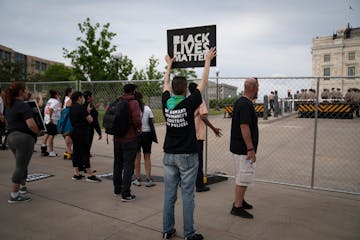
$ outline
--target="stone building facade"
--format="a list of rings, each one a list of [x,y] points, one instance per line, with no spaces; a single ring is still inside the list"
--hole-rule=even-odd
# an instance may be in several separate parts
[[[45,72],[48,66],[56,64],[60,64],[64,65],[63,63],[52,61],[34,56],[28,55],[21,53],[17,52],[10,48],[2,45],[0,45],[0,64],[4,61],[9,61],[15,63],[21,64],[22,68],[23,78],[22,80],[28,79],[37,74],[41,74]]]
[[[312,54],[312,72],[314,77],[320,77],[320,83],[319,87],[320,93],[323,89],[340,88],[344,95],[349,88],[360,88],[360,28],[352,28],[349,26],[339,30],[331,36],[317,37],[313,39]],[[316,79],[312,83],[312,88],[316,90]]]

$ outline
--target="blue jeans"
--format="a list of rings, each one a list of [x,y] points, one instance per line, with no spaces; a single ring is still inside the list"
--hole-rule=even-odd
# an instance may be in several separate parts
[[[197,153],[189,154],[173,154],[165,153],[163,158],[164,170],[164,188],[165,186],[164,195],[163,222],[163,233],[173,230],[175,224],[174,209],[175,203],[177,199],[177,193],[179,181],[181,181],[181,186],[183,205],[183,216],[184,236],[189,237],[193,236],[195,232],[193,215],[194,211],[194,190],[198,167],[198,157]]]

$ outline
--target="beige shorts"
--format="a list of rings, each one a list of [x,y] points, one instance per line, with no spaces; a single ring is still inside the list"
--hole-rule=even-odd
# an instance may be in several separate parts
[[[252,184],[254,180],[256,163],[253,163],[248,160],[247,159],[247,155],[243,155],[233,154],[234,169],[235,171],[234,176],[235,174],[235,184],[241,186],[248,186]]]

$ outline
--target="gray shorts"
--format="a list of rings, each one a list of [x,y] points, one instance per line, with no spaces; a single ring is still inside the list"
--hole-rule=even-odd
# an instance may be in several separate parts
[[[8,136],[8,145],[12,152],[14,153],[16,162],[15,170],[12,177],[12,182],[18,184],[19,184],[27,178],[28,170],[28,166],[32,156],[34,148],[35,140],[31,135],[17,131],[13,131]]]

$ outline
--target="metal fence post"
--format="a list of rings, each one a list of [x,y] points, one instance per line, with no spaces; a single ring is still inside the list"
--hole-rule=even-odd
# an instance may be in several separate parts
[[[269,113],[268,104],[268,97],[266,94],[264,97],[264,108],[263,119],[266,120],[268,119],[268,111]]]
[[[274,97],[274,117],[278,117],[279,111],[279,106],[278,97],[276,94]]]
[[[315,118],[314,135],[313,148],[312,165],[311,184],[311,188],[314,188],[315,167],[316,153],[317,134],[318,118],[319,97],[319,88],[320,78],[317,78],[316,94],[315,111]]]

